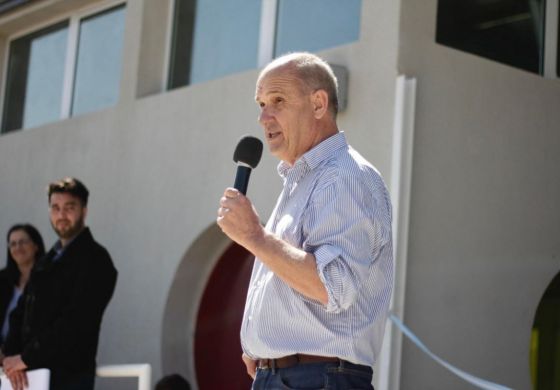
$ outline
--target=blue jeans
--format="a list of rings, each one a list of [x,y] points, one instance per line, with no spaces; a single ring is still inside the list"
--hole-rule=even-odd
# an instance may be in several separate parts
[[[251,390],[346,390],[373,390],[372,381],[373,370],[369,367],[350,363],[345,361],[338,362],[313,363],[300,364],[285,368],[261,368],[257,369],[257,373]]]

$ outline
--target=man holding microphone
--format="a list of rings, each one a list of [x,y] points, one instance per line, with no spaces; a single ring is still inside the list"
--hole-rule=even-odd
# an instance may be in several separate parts
[[[372,389],[372,373],[381,347],[393,284],[393,269],[390,197],[378,171],[347,143],[344,133],[339,131],[336,121],[338,106],[336,78],[327,62],[310,53],[293,53],[274,60],[261,72],[256,85],[256,101],[260,108],[259,120],[270,152],[281,160],[277,170],[285,184],[268,223],[263,227],[251,201],[236,189],[228,188],[220,200],[217,223],[227,236],[256,256],[249,287],[241,331],[242,356],[249,374],[255,379],[253,389],[271,389],[285,386],[296,388]]]

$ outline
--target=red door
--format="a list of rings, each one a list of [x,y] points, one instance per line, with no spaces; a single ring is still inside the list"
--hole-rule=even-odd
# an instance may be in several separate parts
[[[198,314],[195,335],[195,366],[199,390],[218,390],[222,389],[233,390],[241,389],[245,390],[250,389],[252,381],[246,372],[246,368],[241,359],[242,350],[240,344],[239,334],[248,285],[254,258],[248,251],[236,244],[232,244],[221,257],[214,268],[207,284],[201,300]]]

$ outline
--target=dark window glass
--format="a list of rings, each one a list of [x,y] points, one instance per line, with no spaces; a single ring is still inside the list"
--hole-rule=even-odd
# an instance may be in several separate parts
[[[304,0],[279,0],[276,31],[275,56],[279,56],[288,52],[299,51],[316,51],[359,40],[361,8],[361,0]]]
[[[439,0],[438,7],[436,42],[533,72],[543,73],[545,0]]]
[[[196,1],[192,0],[176,0],[175,4],[173,26],[170,63],[169,68],[168,87],[169,89],[190,84],[190,69],[195,12],[196,12]]]
[[[68,22],[65,21],[34,33],[12,41],[10,47],[3,112],[2,133],[22,128],[37,126],[60,118],[66,49],[68,29]]]

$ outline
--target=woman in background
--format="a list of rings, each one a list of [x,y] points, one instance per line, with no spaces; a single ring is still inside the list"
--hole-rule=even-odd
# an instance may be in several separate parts
[[[30,276],[33,267],[36,261],[40,259],[45,253],[44,243],[40,234],[36,228],[29,224],[17,224],[10,228],[7,235],[7,263],[5,268],[0,271],[0,345],[4,345],[9,329],[9,320],[10,314],[17,305],[18,300],[21,295]]]

